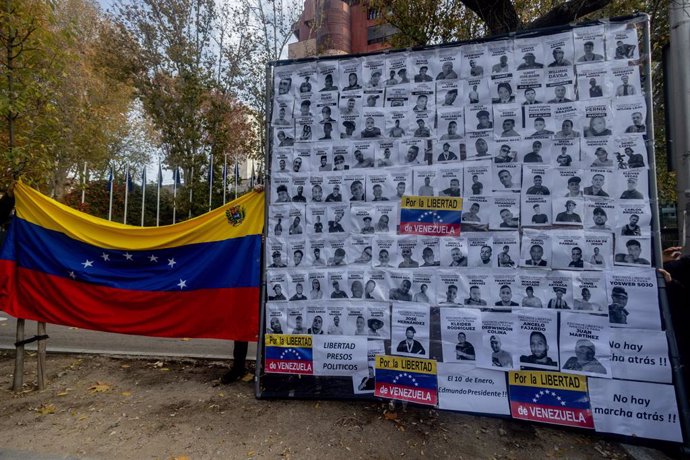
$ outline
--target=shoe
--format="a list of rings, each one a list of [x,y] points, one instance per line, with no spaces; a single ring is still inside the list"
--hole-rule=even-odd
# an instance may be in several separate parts
[[[223,384],[229,384],[234,382],[238,380],[244,376],[246,370],[242,369],[231,368],[230,370],[221,377],[220,382]]]

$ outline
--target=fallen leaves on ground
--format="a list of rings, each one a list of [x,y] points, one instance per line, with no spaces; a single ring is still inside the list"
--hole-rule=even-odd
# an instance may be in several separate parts
[[[51,404],[44,404],[35,410],[39,413],[39,414],[44,415],[54,414],[56,412],[56,408],[55,405]]]
[[[108,384],[103,382],[96,382],[96,384],[88,388],[91,392],[96,393],[100,393],[107,392],[111,390],[111,385]]]

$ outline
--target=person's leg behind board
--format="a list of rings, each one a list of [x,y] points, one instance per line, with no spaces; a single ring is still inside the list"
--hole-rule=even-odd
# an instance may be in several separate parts
[[[233,364],[229,371],[221,377],[221,383],[226,384],[231,383],[243,377],[246,372],[246,359],[248,348],[248,342],[234,341],[233,360]]]

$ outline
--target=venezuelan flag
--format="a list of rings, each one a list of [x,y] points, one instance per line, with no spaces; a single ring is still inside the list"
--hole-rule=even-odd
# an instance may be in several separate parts
[[[450,197],[404,196],[401,201],[400,220],[400,233],[433,236],[460,236],[461,222],[462,198]]]
[[[134,227],[107,221],[76,211],[45,196],[20,182],[15,188],[16,212],[0,255],[0,308],[15,317],[102,331],[161,337],[215,338],[248,341],[257,341],[258,332],[261,238],[263,227],[264,194],[253,192],[199,217],[178,224],[160,227]]]

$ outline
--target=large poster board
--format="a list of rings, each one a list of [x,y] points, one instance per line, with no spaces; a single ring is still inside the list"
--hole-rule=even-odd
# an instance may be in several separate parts
[[[267,218],[266,286],[262,343],[289,342],[285,335],[313,337],[310,355],[328,364],[309,366],[313,373],[295,378],[259,365],[259,391],[270,396],[329,398],[371,398],[381,383],[414,387],[416,379],[435,379],[433,403],[445,409],[500,415],[678,442],[682,441],[677,415],[652,425],[632,415],[619,424],[621,403],[631,400],[677,414],[668,357],[668,345],[662,326],[654,261],[658,233],[653,216],[656,191],[649,185],[654,163],[651,146],[648,52],[641,39],[649,32],[645,15],[474,43],[404,52],[275,63],[269,94],[271,108]],[[452,232],[411,231],[417,228],[451,228]],[[424,369],[404,368],[418,362],[433,362]],[[429,206],[410,206],[410,197]],[[381,362],[402,363],[383,370]],[[450,202],[462,204],[451,213]]]

